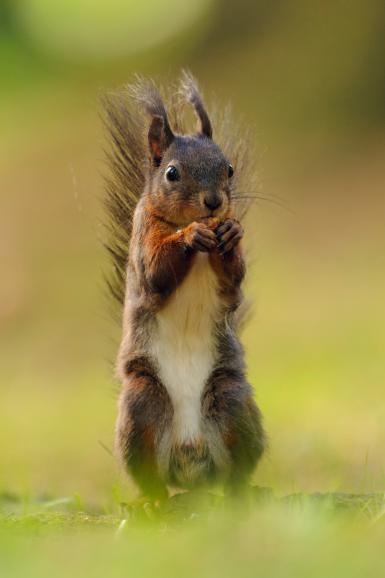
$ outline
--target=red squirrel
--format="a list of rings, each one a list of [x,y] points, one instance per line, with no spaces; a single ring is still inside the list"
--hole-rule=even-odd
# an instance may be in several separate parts
[[[114,295],[123,307],[122,337],[117,360],[117,373],[122,385],[118,406],[116,430],[116,453],[145,496],[155,499],[167,496],[169,487],[188,489],[219,483],[232,491],[245,487],[265,448],[265,436],[261,421],[261,414],[254,400],[252,389],[245,376],[244,352],[237,336],[239,311],[243,300],[241,285],[246,271],[242,247],[243,229],[237,217],[240,209],[250,197],[239,192],[237,185],[247,173],[246,144],[242,138],[234,139],[234,130],[230,126],[222,149],[214,142],[212,124],[194,78],[188,73],[183,73],[178,93],[193,107],[198,121],[197,133],[187,134],[183,132],[181,103],[176,101],[174,93],[167,109],[154,82],[140,79],[120,92],[105,98],[106,122],[113,150],[108,156],[111,169],[105,201],[109,218],[109,239],[106,243],[114,263],[114,274],[109,284]],[[227,122],[225,117],[221,124],[223,130]]]

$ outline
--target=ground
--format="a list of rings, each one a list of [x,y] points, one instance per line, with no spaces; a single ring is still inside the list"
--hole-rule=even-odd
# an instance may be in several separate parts
[[[213,494],[182,494],[175,496],[159,510],[121,504],[120,513],[85,512],[78,499],[46,500],[20,503],[15,496],[2,496],[2,513],[0,517],[0,561],[2,575],[8,578],[27,575],[33,578],[49,576],[142,576],[190,576],[225,577],[229,576],[302,577],[359,577],[381,576],[385,569],[385,561],[382,555],[385,524],[383,496],[315,495],[295,495],[278,499],[268,490],[254,488],[252,500],[247,503],[228,503]]]

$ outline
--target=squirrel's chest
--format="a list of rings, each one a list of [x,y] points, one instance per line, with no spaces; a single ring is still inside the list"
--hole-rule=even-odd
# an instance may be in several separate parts
[[[157,313],[154,330],[151,340],[151,354],[157,363],[162,381],[170,396],[174,410],[173,435],[179,442],[199,437],[201,416],[201,395],[206,382],[215,363],[216,353],[216,340],[215,331],[221,307],[218,291],[217,278],[209,263],[207,254],[199,253],[189,273],[164,308]]]

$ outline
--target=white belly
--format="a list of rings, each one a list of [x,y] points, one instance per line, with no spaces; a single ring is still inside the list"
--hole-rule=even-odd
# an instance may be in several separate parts
[[[215,350],[214,327],[220,308],[220,302],[217,290],[217,278],[208,261],[208,254],[198,253],[192,268],[183,282],[166,305],[156,316],[157,326],[151,341],[151,353],[158,364],[162,381],[168,392],[172,402],[174,411],[173,432],[172,431],[173,442],[181,443],[199,438],[201,426],[201,395],[206,381],[215,363]]]

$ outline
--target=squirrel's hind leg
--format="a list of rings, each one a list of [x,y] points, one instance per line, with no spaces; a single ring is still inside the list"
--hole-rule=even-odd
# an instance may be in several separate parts
[[[218,427],[225,446],[230,456],[230,469],[226,484],[226,490],[232,494],[242,493],[248,486],[250,477],[263,453],[266,443],[266,439],[262,424],[262,416],[252,396],[252,388],[238,372],[223,369],[215,372],[210,379],[210,385],[206,392],[204,400],[205,412],[206,417],[214,422]]]
[[[124,465],[144,496],[152,500],[161,500],[167,498],[168,494],[166,484],[159,472],[157,457],[157,442],[170,417],[170,403],[163,386],[149,369],[147,361],[141,364],[135,362],[135,369],[131,368],[127,375],[119,400],[117,424],[116,429],[116,450]]]

